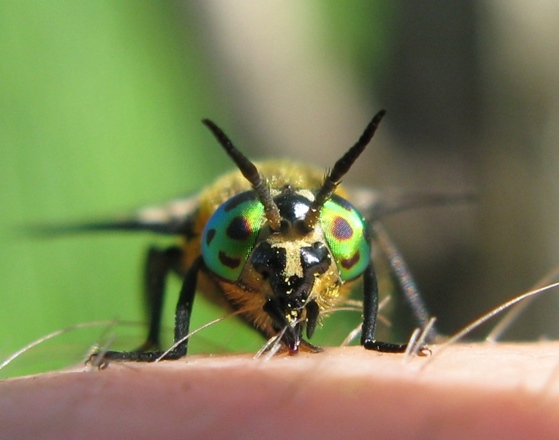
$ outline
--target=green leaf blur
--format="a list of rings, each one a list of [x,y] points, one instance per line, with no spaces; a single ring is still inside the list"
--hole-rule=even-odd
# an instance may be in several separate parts
[[[2,250],[0,256],[0,359],[29,342],[54,330],[78,323],[118,318],[137,322],[143,319],[140,297],[141,264],[147,245],[159,241],[154,237],[98,234],[38,240],[26,235],[25,226],[64,223],[112,217],[145,204],[159,202],[198,190],[211,175],[218,175],[227,165],[225,157],[216,159],[201,151],[213,142],[199,121],[204,116],[217,116],[220,104],[210,91],[204,58],[173,9],[163,3],[146,1],[128,2],[11,1],[0,4],[0,159],[0,217]],[[41,369],[39,357],[53,361],[58,355],[51,350],[43,350],[40,356],[24,359],[5,373],[12,375]],[[90,336],[81,336],[83,343],[74,361],[104,332],[99,328]],[[145,330],[140,327],[131,343],[136,344]],[[60,355],[62,366],[73,357]]]

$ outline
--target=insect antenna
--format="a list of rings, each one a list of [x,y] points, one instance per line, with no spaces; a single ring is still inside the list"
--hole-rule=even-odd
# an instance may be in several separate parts
[[[386,110],[382,109],[372,119],[355,145],[354,145],[337,161],[332,169],[326,177],[323,184],[317,193],[314,200],[311,204],[303,222],[304,228],[310,231],[315,225],[318,220],[322,206],[328,201],[341,181],[341,179],[349,170],[355,161],[364,150],[371,140],[382,119],[386,113]]]
[[[232,142],[222,130],[212,121],[208,119],[201,120],[211,131],[230,157],[231,157],[245,178],[250,182],[260,201],[263,204],[266,217],[272,230],[279,231],[281,224],[281,216],[278,208],[272,197],[266,181],[259,172],[255,165],[234,146]]]

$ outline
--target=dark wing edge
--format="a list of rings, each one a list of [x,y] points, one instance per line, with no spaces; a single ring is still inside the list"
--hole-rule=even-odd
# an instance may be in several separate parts
[[[368,188],[350,187],[344,187],[349,195],[348,199],[358,210],[368,222],[373,222],[390,215],[407,210],[420,208],[457,205],[474,202],[478,200],[479,196],[479,192],[470,190],[448,190],[444,191],[436,190],[402,190],[396,189],[376,190]]]
[[[193,218],[198,208],[198,195],[175,199],[163,204],[144,207],[139,209],[131,215],[113,219],[96,221],[90,221],[65,224],[51,224],[29,225],[22,228],[25,235],[42,238],[46,238],[79,233],[115,231],[133,232],[142,231],[166,235],[180,235],[189,236],[192,232]]]

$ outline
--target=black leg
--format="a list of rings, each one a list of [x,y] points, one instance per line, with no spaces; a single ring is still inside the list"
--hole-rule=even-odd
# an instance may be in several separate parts
[[[422,328],[426,327],[430,319],[430,315],[409,268],[408,267],[399,251],[386,232],[381,224],[377,222],[370,225],[372,234],[375,242],[380,248],[389,263],[392,275],[398,284],[412,310],[418,325]],[[427,341],[431,342],[435,340],[438,333],[435,327],[432,327],[427,337]]]
[[[181,249],[177,247],[173,247],[163,250],[151,247],[148,252],[145,268],[144,289],[144,294],[146,310],[149,321],[149,328],[148,335],[144,344],[134,351],[141,352],[156,350],[160,349],[160,340],[161,318],[164,300],[166,280],[169,272],[173,271],[177,272],[183,253]]]
[[[178,345],[167,353],[162,351],[140,352],[136,351],[132,352],[123,352],[109,351],[92,355],[89,361],[93,363],[99,362],[100,366],[109,361],[123,361],[152,362],[160,358],[165,359],[177,359],[187,355],[188,340],[182,340],[188,333],[193,302],[196,290],[198,272],[204,265],[201,255],[194,262],[186,274],[184,279],[176,309],[175,320],[175,343],[182,341]]]
[[[182,340],[188,335],[189,330],[192,308],[197,285],[198,272],[205,266],[201,255],[194,260],[184,279],[176,309],[175,318],[175,330],[174,343],[181,341],[172,351],[176,357],[181,357],[187,355],[188,339]]]
[[[364,299],[363,300],[363,318],[361,344],[367,349],[382,352],[400,353],[406,350],[408,344],[400,344],[378,341],[374,340],[374,332],[376,324],[376,320],[378,311],[378,287],[375,272],[371,262],[366,269],[363,276]]]

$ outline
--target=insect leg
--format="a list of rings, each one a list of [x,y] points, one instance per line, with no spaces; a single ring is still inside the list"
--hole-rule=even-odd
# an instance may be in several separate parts
[[[201,254],[194,261],[192,265],[189,269],[184,279],[176,309],[175,318],[175,335],[174,339],[175,343],[181,341],[169,354],[165,356],[165,359],[175,359],[187,355],[188,339],[184,339],[188,334],[192,309],[194,298],[196,292],[197,280],[199,270],[205,267]]]
[[[406,350],[408,344],[400,344],[378,341],[374,339],[374,333],[378,311],[378,286],[373,265],[370,263],[367,267],[363,275],[363,286],[364,290],[363,309],[363,318],[361,344],[367,349],[382,352],[400,353]]]
[[[391,271],[411,308],[419,326],[424,329],[431,318],[426,305],[421,296],[411,272],[393,241],[392,241],[383,227],[379,222],[370,223],[370,229],[374,240],[379,246],[388,261]],[[435,340],[438,333],[434,326],[430,331],[427,337],[427,341],[431,342]]]
[[[141,352],[126,352],[108,351],[103,353],[99,352],[91,356],[89,362],[103,364],[103,362],[114,360],[119,361],[153,362],[159,359],[179,359],[187,354],[188,339],[185,339],[188,333],[193,302],[196,290],[198,274],[199,270],[204,267],[203,259],[200,255],[193,263],[186,273],[180,293],[175,315],[175,339],[176,347],[166,352],[161,351]]]
[[[149,322],[149,329],[147,338],[143,345],[134,351],[141,352],[156,350],[160,349],[160,340],[161,318],[165,289],[166,279],[170,271],[179,272],[179,264],[183,254],[182,250],[177,247],[172,247],[162,250],[153,247],[149,249],[145,269],[144,290],[144,294]]]

